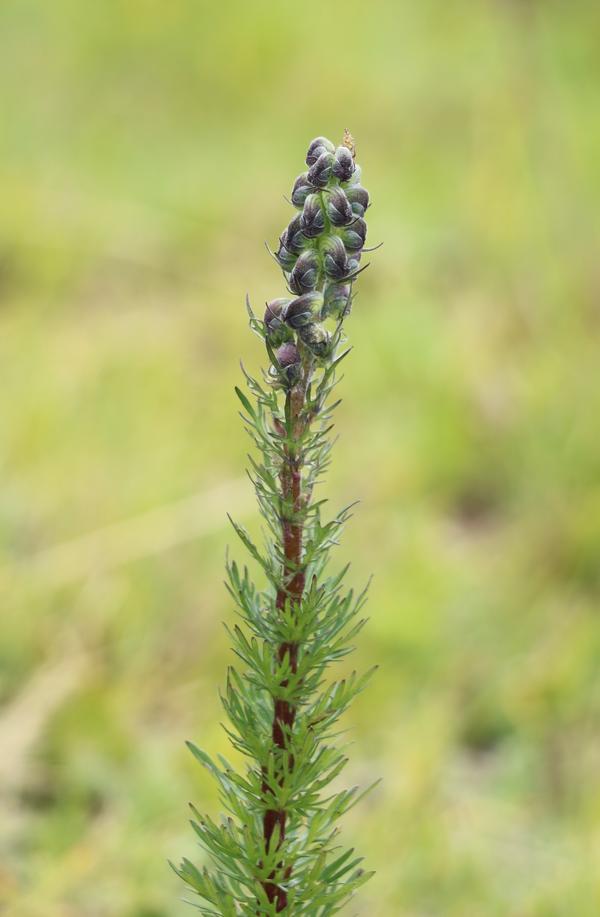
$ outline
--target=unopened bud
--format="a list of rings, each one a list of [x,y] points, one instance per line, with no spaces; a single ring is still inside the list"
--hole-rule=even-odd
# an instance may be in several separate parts
[[[367,229],[367,225],[363,218],[358,217],[349,228],[345,229],[341,235],[345,246],[347,250],[352,252],[360,250],[364,245],[366,239]]]
[[[287,235],[287,231],[286,229],[280,238],[280,242],[278,250],[275,256],[281,267],[286,271],[290,271],[293,267],[297,259],[297,255],[290,251],[286,246]]]
[[[348,262],[348,269],[347,276],[351,276],[358,270],[360,265],[359,260],[360,259],[356,257],[351,257]]]
[[[346,187],[353,187],[360,184],[361,174],[362,170],[360,164],[354,163],[354,170],[351,176],[346,183]]]
[[[313,322],[319,318],[321,314],[324,302],[323,294],[317,292],[311,292],[302,295],[291,301],[283,311],[282,316],[285,322],[292,328],[296,330],[309,323]]]
[[[313,189],[308,181],[307,174],[309,174],[305,172],[298,176],[294,184],[291,194],[291,200],[294,205],[298,207],[302,207],[307,197]]]
[[[290,223],[285,232],[285,246],[288,250],[297,255],[301,253],[305,245],[306,241],[302,231],[301,214],[297,214]]]
[[[265,325],[269,331],[277,329],[283,323],[282,314],[282,309],[290,303],[290,298],[277,298],[266,303],[264,318]]]
[[[344,146],[339,146],[335,152],[335,160],[332,167],[334,175],[341,181],[348,181],[351,177],[355,170],[354,160],[349,149]]]
[[[324,188],[327,184],[331,176],[332,168],[334,161],[333,153],[328,152],[323,152],[309,170],[308,175],[309,182],[316,187],[320,188]]]
[[[336,226],[344,226],[351,222],[353,218],[352,207],[344,191],[340,188],[333,188],[330,193],[327,200],[327,213],[332,224]]]
[[[295,344],[289,342],[284,344],[277,350],[276,355],[277,361],[286,378],[287,382],[292,385],[299,380],[301,373],[301,359],[298,349]]]
[[[272,346],[278,346],[291,339],[292,333],[290,329],[285,323],[282,316],[283,311],[290,301],[288,298],[281,298],[267,302],[264,317],[264,322],[267,338]]]
[[[316,286],[318,278],[319,266],[318,258],[315,252],[311,250],[307,250],[300,255],[289,278],[289,285],[293,292],[299,295],[312,291]]]
[[[323,247],[324,255],[324,267],[326,275],[335,280],[340,280],[347,274],[347,253],[344,244],[339,236],[330,236]]]
[[[363,216],[369,204],[369,194],[366,189],[359,185],[355,185],[346,189],[345,193],[351,204],[353,212],[359,216]]]
[[[329,333],[321,324],[315,323],[311,323],[299,329],[299,334],[302,341],[311,351],[315,356],[322,357],[326,356],[329,350],[331,341],[331,337]]]
[[[306,158],[306,162],[308,166],[312,166],[318,159],[321,154],[325,152],[333,153],[335,149],[334,144],[325,137],[318,137],[313,140],[309,146]]]
[[[311,194],[306,198],[301,218],[301,224],[304,235],[308,238],[314,238],[322,232],[325,226],[325,218],[318,194]]]
[[[325,291],[325,302],[323,312],[323,316],[338,319],[348,314],[350,308],[351,284],[330,284]]]

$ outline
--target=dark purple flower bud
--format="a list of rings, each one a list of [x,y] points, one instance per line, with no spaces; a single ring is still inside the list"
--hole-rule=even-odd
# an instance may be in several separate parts
[[[367,225],[363,218],[355,218],[354,223],[342,233],[342,238],[345,246],[348,251],[359,251],[364,245],[367,232]]]
[[[331,317],[338,319],[349,313],[350,308],[351,284],[330,284],[325,291],[325,303],[323,311],[323,317]]]
[[[308,172],[308,179],[311,184],[319,188],[324,188],[327,184],[331,176],[332,168],[334,161],[333,153],[328,152],[323,152],[311,167]]]
[[[359,216],[363,216],[369,204],[369,195],[368,191],[359,185],[348,187],[345,192],[347,197],[351,204],[353,212]]]
[[[335,160],[332,167],[334,175],[341,181],[348,181],[351,177],[355,169],[354,161],[350,150],[344,146],[339,146],[335,152]]]
[[[301,360],[299,352],[295,344],[291,343],[285,343],[277,350],[276,354],[277,360],[285,376],[288,383],[292,385],[299,380],[301,373]]]
[[[314,190],[308,181],[307,174],[309,173],[304,172],[296,178],[291,194],[291,200],[294,205],[298,207],[302,207],[308,195]]]
[[[274,346],[278,346],[288,340],[292,337],[292,332],[283,320],[282,313],[284,309],[289,303],[291,299],[285,298],[279,298],[266,303],[266,307],[264,317],[264,322],[269,342]]]
[[[305,246],[306,240],[302,231],[301,214],[297,214],[290,223],[285,232],[285,247],[291,252],[297,255],[301,253]]]
[[[318,194],[311,194],[306,199],[301,218],[301,224],[304,235],[308,238],[314,238],[320,234],[325,228],[325,218]]]
[[[286,271],[290,271],[293,267],[297,259],[297,255],[290,251],[286,246],[287,235],[287,231],[286,229],[280,238],[280,242],[278,250],[275,256],[281,267]]]
[[[326,356],[330,348],[331,336],[324,327],[320,324],[314,322],[303,326],[299,330],[299,335],[302,341],[305,345],[315,356],[322,357]]]
[[[268,331],[273,331],[279,328],[283,323],[282,315],[281,314],[284,307],[288,305],[291,299],[285,298],[277,298],[266,303],[264,318],[265,325]]]
[[[336,226],[343,226],[353,221],[353,215],[351,205],[344,191],[340,188],[333,188],[330,193],[327,200],[327,213],[332,224]]]
[[[359,164],[354,163],[354,171],[349,179],[345,183],[345,187],[352,187],[360,185],[361,175],[362,170]]]
[[[347,274],[347,254],[343,242],[339,236],[330,236],[326,241],[323,247],[324,257],[324,267],[326,275],[335,280],[340,280]]]
[[[333,153],[335,149],[334,144],[325,137],[317,137],[310,144],[306,157],[306,162],[308,166],[312,166],[318,159],[321,154],[325,152]]]
[[[309,292],[315,289],[318,280],[319,266],[319,262],[316,254],[313,250],[309,250],[302,253],[299,257],[289,279],[289,285],[293,292],[299,295]]]
[[[322,293],[316,292],[311,292],[302,295],[291,301],[282,313],[283,320],[292,328],[297,329],[311,322],[313,322],[320,317],[324,301]]]
[[[291,343],[286,343],[278,349],[277,354],[276,352],[277,359],[281,366],[285,368],[295,363],[300,362],[300,354],[295,344]]]

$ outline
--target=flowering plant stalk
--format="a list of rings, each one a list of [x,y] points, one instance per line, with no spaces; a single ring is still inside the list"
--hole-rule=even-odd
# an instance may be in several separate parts
[[[327,668],[352,651],[351,643],[366,622],[361,613],[366,594],[343,588],[347,569],[327,575],[327,558],[351,512],[348,506],[329,521],[322,521],[323,500],[314,499],[314,488],[330,462],[332,415],[337,403],[329,403],[339,365],[350,351],[343,348],[345,319],[350,312],[366,236],[365,214],[370,197],[361,184],[352,138],[347,131],[339,147],[320,136],[310,144],[306,158],[308,169],[295,180],[290,199],[298,211],[280,238],[275,258],[282,268],[290,296],[269,301],[261,321],[247,303],[251,329],[263,339],[271,365],[260,381],[245,372],[249,395],[236,388],[242,407],[241,415],[258,453],[250,458],[250,474],[267,531],[265,548],[257,547],[245,529],[233,520],[233,525],[245,548],[264,574],[266,587],[258,589],[246,568],[227,560],[227,586],[242,622],[227,630],[243,670],[230,666],[222,701],[229,723],[224,727],[234,748],[248,760],[242,774],[220,755],[217,762],[190,742],[191,751],[216,779],[227,815],[218,823],[193,809],[193,827],[213,867],[199,869],[185,858],[175,872],[200,896],[195,905],[202,914],[226,917],[286,914],[325,917],[337,913],[371,874],[361,869],[353,850],[338,847],[336,821],[361,798],[358,787],[323,793],[348,762],[342,750],[333,744],[337,721],[373,671],[327,682]]]

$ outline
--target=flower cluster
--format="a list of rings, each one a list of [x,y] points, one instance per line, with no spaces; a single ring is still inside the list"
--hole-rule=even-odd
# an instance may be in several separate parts
[[[275,257],[282,269],[291,297],[274,299],[266,304],[264,327],[266,338],[271,348],[277,348],[275,372],[285,385],[293,386],[299,377],[304,348],[312,358],[326,362],[333,352],[331,331],[324,324],[329,319],[340,325],[351,306],[353,281],[358,274],[367,231],[364,215],[369,203],[369,194],[360,184],[361,169],[355,162],[352,138],[346,133],[343,144],[336,148],[327,138],[318,137],[311,142],[306,157],[307,170],[298,176],[292,188],[291,201],[298,211],[280,237]]]

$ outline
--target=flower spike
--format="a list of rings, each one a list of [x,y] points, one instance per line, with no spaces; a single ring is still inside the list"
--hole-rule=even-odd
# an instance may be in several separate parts
[[[261,319],[245,298],[250,327],[264,343],[268,366],[257,380],[242,365],[247,391],[236,388],[243,420],[256,448],[248,469],[266,529],[267,547],[258,547],[243,527],[231,519],[235,532],[262,574],[263,589],[253,584],[248,570],[227,557],[227,588],[242,622],[227,631],[243,670],[230,666],[221,699],[228,720],[223,729],[247,765],[237,772],[220,756],[216,761],[189,742],[191,753],[217,782],[228,816],[218,823],[192,809],[194,829],[209,862],[201,870],[185,858],[175,870],[201,900],[197,910],[218,917],[242,915],[305,917],[338,913],[371,874],[363,870],[352,848],[340,852],[336,821],[362,797],[357,789],[326,790],[348,760],[332,741],[341,732],[336,722],[373,672],[328,681],[329,666],[351,653],[354,638],[366,621],[360,614],[366,597],[343,585],[348,565],[335,575],[326,572],[329,553],[351,515],[349,506],[327,522],[321,516],[323,501],[312,496],[330,461],[332,413],[339,402],[329,398],[340,377],[338,367],[351,348],[345,347],[344,324],[352,309],[355,279],[369,266],[360,264],[367,233],[368,192],[362,187],[354,140],[347,130],[338,146],[321,135],[309,144],[305,169],[294,181],[290,197],[295,213],[270,254],[280,266],[289,295],[268,300]]]

